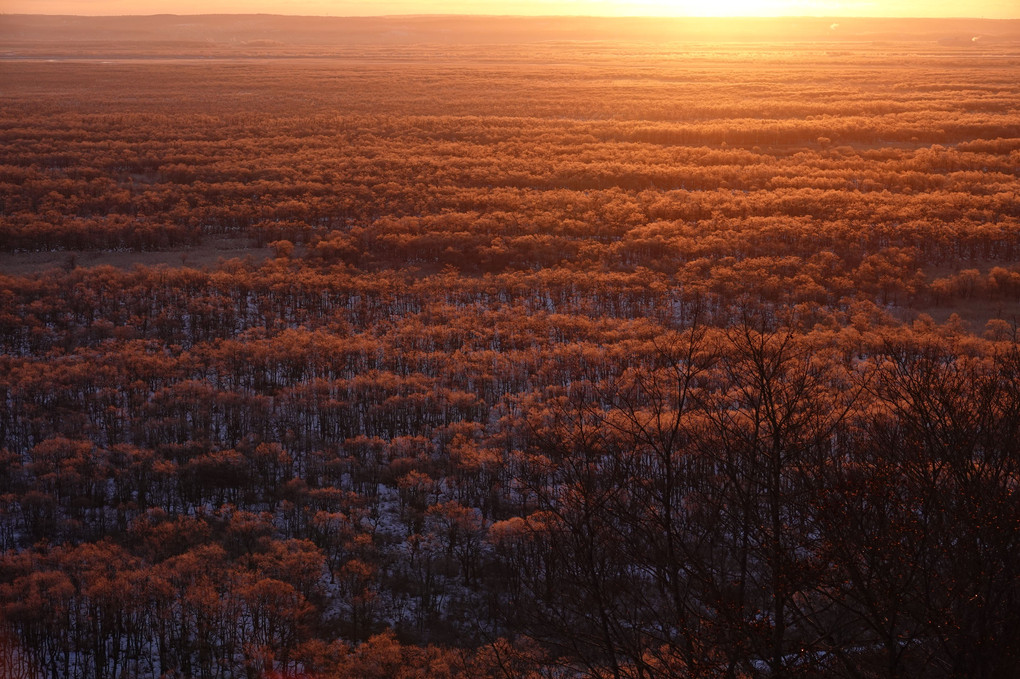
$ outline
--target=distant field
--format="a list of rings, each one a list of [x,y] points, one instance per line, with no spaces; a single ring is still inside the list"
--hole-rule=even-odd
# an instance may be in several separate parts
[[[80,17],[6,14],[0,17],[0,48],[13,56],[39,53],[80,54],[109,51],[150,56],[213,55],[227,56],[325,54],[348,48],[373,51],[428,45],[445,49],[454,46],[511,46],[568,43],[702,44],[707,43],[751,44],[774,43],[828,45],[834,49],[871,44],[882,46],[902,43],[967,49],[970,53],[1015,46],[1020,38],[1020,21],[971,19],[753,18],[714,19],[674,18],[411,16],[353,18],[245,15]]]
[[[204,268],[214,267],[222,260],[250,257],[257,262],[264,260],[271,252],[268,248],[259,248],[251,246],[246,239],[226,238],[207,238],[199,245],[157,250],[59,250],[0,253],[0,273],[8,275],[24,275],[43,272],[59,268],[110,266],[121,268],[130,268],[137,265],[147,267],[164,265],[173,267],[188,266]]]

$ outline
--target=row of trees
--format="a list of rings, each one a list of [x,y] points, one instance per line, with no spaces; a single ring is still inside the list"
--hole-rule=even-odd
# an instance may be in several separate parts
[[[183,247],[220,233],[246,235],[259,244],[283,238],[299,243],[351,226],[390,230],[393,217],[421,218],[423,230],[445,232],[456,218],[495,223],[461,248],[495,247],[496,237],[555,236],[572,252],[588,244],[632,239],[637,226],[665,220],[673,230],[740,232],[731,225],[752,216],[771,219],[802,247],[817,250],[812,231],[822,227],[839,255],[885,244],[919,248],[924,263],[946,263],[961,257],[1009,261],[1015,248],[1018,212],[1015,187],[1020,122],[1012,106],[1016,93],[1010,68],[993,61],[980,71],[955,62],[905,64],[897,71],[864,62],[858,69],[824,63],[813,67],[777,54],[764,62],[745,54],[740,83],[721,82],[716,68],[734,66],[733,55],[716,54],[674,76],[641,57],[625,66],[597,62],[553,72],[511,72],[494,66],[447,73],[418,64],[408,71],[365,63],[344,72],[293,62],[266,72],[238,63],[209,72],[158,64],[111,65],[102,78],[90,82],[89,63],[17,64],[0,123],[0,141],[7,152],[0,167],[0,250]],[[390,266],[403,260],[370,248],[366,260]],[[607,250],[599,258],[607,266],[621,266],[621,259]],[[991,251],[974,251],[974,240],[995,244]],[[176,112],[167,115],[161,102],[171,98]],[[515,258],[489,267],[523,266]],[[40,86],[66,96],[39,96]],[[775,255],[759,246],[746,255]],[[923,224],[900,232],[901,223]]]
[[[323,264],[337,241],[323,241],[302,259],[277,258],[262,264],[233,260],[217,271],[160,267],[125,270],[112,267],[57,269],[30,276],[0,276],[0,291],[5,305],[0,314],[0,345],[10,356],[40,357],[57,350],[65,353],[114,341],[180,345],[199,357],[240,344],[255,346],[286,331],[328,331],[337,356],[350,354],[345,369],[332,370],[327,376],[353,377],[359,369],[409,371],[419,358],[391,352],[451,352],[458,350],[518,351],[568,340],[605,343],[622,333],[646,338],[656,331],[646,320],[668,328],[683,322],[693,299],[701,299],[713,321],[725,322],[734,307],[752,298],[768,309],[794,308],[803,327],[844,325],[854,316],[907,315],[978,303],[986,306],[969,310],[976,331],[982,330],[986,320],[1012,322],[1011,313],[1020,297],[1020,269],[1016,266],[969,269],[930,280],[918,269],[915,251],[890,248],[866,257],[851,271],[830,251],[808,257],[697,258],[673,276],[642,267],[629,272],[592,271],[569,265],[501,274],[463,275],[451,266],[435,275],[425,275],[421,264],[402,271],[365,272],[344,264]],[[292,332],[274,341],[308,343]],[[222,376],[244,377],[227,370]]]

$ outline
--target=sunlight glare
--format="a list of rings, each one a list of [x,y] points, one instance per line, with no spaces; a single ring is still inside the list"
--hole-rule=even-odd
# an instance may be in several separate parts
[[[642,0],[638,2],[614,2],[616,13],[667,16],[742,17],[817,16],[834,16],[847,13],[848,5],[865,6],[868,2],[837,3],[830,0],[713,0],[709,2],[694,0]]]

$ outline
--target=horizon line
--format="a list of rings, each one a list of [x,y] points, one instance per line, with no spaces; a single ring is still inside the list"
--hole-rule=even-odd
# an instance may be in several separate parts
[[[109,18],[202,17],[275,17],[349,19],[457,18],[564,19],[604,19],[608,20],[635,19],[712,20],[783,20],[796,19],[888,21],[894,20],[931,21],[960,19],[1003,22],[1020,21],[1020,16],[1011,18],[997,18],[967,15],[941,16],[936,17],[911,15],[895,16],[821,15],[771,15],[715,16],[652,14],[630,15],[583,14],[431,13],[386,14],[370,15],[294,14],[262,12],[215,12],[179,14],[175,13],[127,14],[88,14],[4,12],[0,10],[0,17],[42,17]]]

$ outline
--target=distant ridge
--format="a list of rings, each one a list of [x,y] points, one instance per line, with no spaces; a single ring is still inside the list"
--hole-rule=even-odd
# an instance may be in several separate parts
[[[229,15],[73,16],[0,14],[0,45],[6,48],[19,43],[142,42],[195,42],[220,45],[253,43],[298,46],[391,45],[408,44],[505,44],[556,41],[595,41],[704,42],[854,42],[869,41],[924,42],[965,45],[983,45],[1020,42],[1020,20],[860,18],[816,17],[711,19],[683,18],[540,17],[429,15],[376,17],[311,17],[259,14]]]

